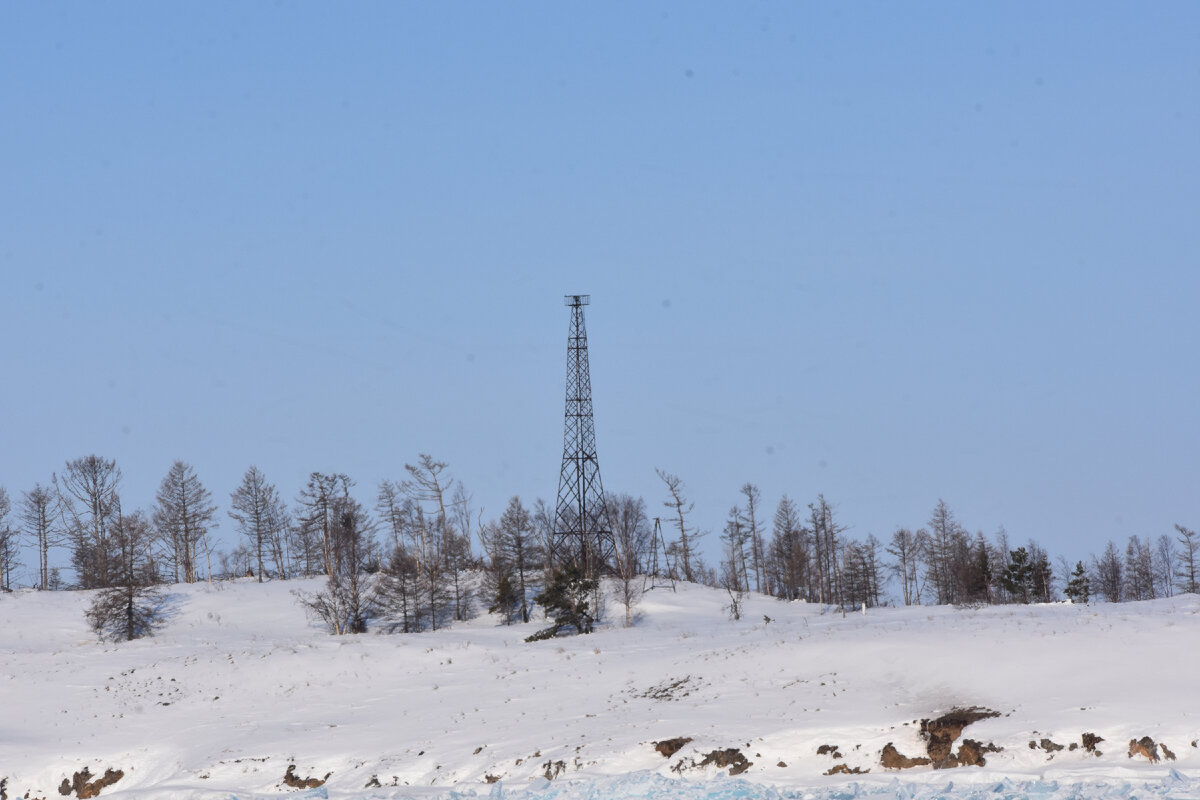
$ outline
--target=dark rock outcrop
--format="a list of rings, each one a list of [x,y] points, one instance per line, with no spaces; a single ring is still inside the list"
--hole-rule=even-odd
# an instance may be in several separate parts
[[[1137,755],[1141,755],[1145,757],[1152,763],[1158,763],[1159,760],[1156,743],[1148,735],[1139,740],[1130,740],[1129,745],[1128,757],[1131,758]]]
[[[103,789],[117,782],[123,778],[125,773],[121,770],[106,769],[104,775],[93,780],[89,769],[86,767],[75,773],[70,780],[64,778],[59,787],[59,793],[64,796],[74,795],[81,800],[98,797]]]
[[[721,768],[728,768],[730,777],[745,772],[754,763],[748,761],[743,753],[734,747],[721,750],[714,750],[704,756],[698,767],[704,767],[711,764]]]
[[[294,774],[296,764],[289,764],[282,782],[291,788],[309,789],[321,787],[325,783],[332,773],[327,773],[324,777],[319,779],[314,777],[304,778],[300,778]]]
[[[666,758],[670,758],[676,754],[680,749],[693,740],[691,737],[676,737],[671,739],[655,742],[653,743],[656,751]]]

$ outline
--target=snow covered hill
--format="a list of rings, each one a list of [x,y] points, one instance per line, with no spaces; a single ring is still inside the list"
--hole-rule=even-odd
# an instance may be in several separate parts
[[[0,598],[0,770],[9,797],[51,797],[84,766],[95,779],[110,769],[124,773],[102,797],[246,798],[292,794],[339,798],[447,797],[1005,797],[1200,796],[1200,697],[1194,660],[1200,637],[1200,598],[1191,595],[1137,604],[878,609],[844,616],[818,606],[750,596],[741,621],[729,620],[724,593],[688,584],[647,592],[635,627],[624,629],[616,601],[609,604],[610,623],[592,635],[532,643],[522,640],[540,624],[504,626],[488,615],[435,633],[333,637],[308,621],[292,592],[317,582],[239,582],[171,587],[169,623],[153,638],[117,645],[98,642],[83,618],[90,594],[21,592]],[[957,709],[992,710],[955,735],[954,752],[969,738],[983,747],[984,767],[884,769],[885,746],[908,758],[928,755],[921,724]],[[1161,761],[1128,755],[1130,741],[1149,736]],[[317,784],[298,788],[285,784],[285,774]],[[1103,738],[1093,751],[1084,746],[1084,733]]]

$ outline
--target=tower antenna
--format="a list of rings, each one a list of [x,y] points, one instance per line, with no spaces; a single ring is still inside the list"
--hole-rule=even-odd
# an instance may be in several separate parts
[[[587,577],[596,577],[610,568],[615,548],[605,502],[596,449],[587,342],[583,307],[590,304],[590,295],[566,295],[564,304],[572,309],[567,348],[567,358],[564,445],[554,522],[550,545],[552,561],[559,565],[576,564]]]

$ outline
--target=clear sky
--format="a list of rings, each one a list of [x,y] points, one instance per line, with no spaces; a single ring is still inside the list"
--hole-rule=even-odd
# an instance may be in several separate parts
[[[665,495],[655,467],[682,476],[715,559],[717,535],[744,482],[758,483],[770,511],[785,492],[803,504],[824,493],[856,538],[922,526],[943,497],[970,531],[1006,529],[1015,543],[1032,538],[1074,562],[1114,541],[1200,524],[1196,305],[1200,280],[1200,3],[190,3],[7,3],[0,7],[0,318],[5,353],[0,404],[0,482],[14,499],[73,458],[95,452],[120,464],[126,505],[146,506],[174,458],[192,463],[221,506],[223,546],[233,544],[227,497],[253,462],[291,499],[312,471],[349,473],[364,501],[424,451],[448,462],[490,519],[513,494],[554,502],[561,453],[568,294],[591,293],[587,316],[599,455],[606,489],[643,495],[656,511]]]

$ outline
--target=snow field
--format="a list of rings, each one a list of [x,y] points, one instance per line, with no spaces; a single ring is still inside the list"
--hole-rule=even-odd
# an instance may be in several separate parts
[[[83,621],[89,594],[22,592],[0,598],[0,652],[3,656],[0,768],[11,796],[57,796],[57,784],[85,765],[98,775],[108,766],[127,772],[103,797],[260,797],[286,793],[339,798],[478,797],[1003,797],[1200,796],[1199,693],[1191,661],[1200,633],[1200,598],[1189,596],[1137,604],[875,609],[862,616],[749,595],[742,621],[729,621],[724,593],[690,584],[646,594],[634,628],[619,627],[624,610],[610,597],[607,625],[592,635],[527,644],[522,640],[541,624],[504,626],[488,615],[433,633],[333,637],[309,622],[291,592],[316,589],[317,581],[238,582],[170,587],[170,621],[154,638],[116,645],[98,642]],[[968,726],[962,736],[1003,747],[980,769],[884,771],[878,754],[889,741],[905,756],[925,755],[918,722],[959,707],[991,708],[1002,715]],[[735,779],[718,767],[690,768],[704,753],[737,747],[754,766]],[[1148,735],[1170,747],[1178,761],[1155,764],[1126,757],[1128,740]],[[1062,746],[1077,742],[1084,731],[1102,735],[1101,758],[1085,752],[1030,750],[1026,743],[1045,737]],[[280,784],[289,763],[299,777],[330,777],[319,789],[295,791]],[[654,751],[653,742],[680,736],[694,739],[669,760]],[[840,762],[869,774],[823,776]],[[816,754],[820,745],[835,745],[842,758]]]

